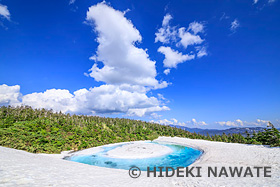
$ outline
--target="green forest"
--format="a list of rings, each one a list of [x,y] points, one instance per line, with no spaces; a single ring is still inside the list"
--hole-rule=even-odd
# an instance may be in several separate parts
[[[27,106],[14,107],[8,106],[2,106],[0,109],[0,146],[8,147],[35,153],[59,153],[68,150],[79,150],[112,143],[132,141],[143,140],[153,140],[161,136],[182,137],[194,139],[201,139],[213,141],[250,144],[258,144],[274,146],[280,146],[280,132],[270,123],[264,132],[259,132],[245,137],[240,134],[205,136],[199,134],[193,133],[177,128],[143,121],[120,118],[114,118],[80,115],[74,115],[59,113],[44,109],[33,109]]]

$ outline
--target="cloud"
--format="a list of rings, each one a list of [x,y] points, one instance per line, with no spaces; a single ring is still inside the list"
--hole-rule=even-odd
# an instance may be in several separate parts
[[[154,122],[165,125],[170,125],[183,126],[193,128],[199,128],[204,127],[208,125],[206,122],[202,121],[197,121],[197,120],[193,118],[192,120],[184,122],[180,122],[174,118],[170,120],[166,119],[162,119],[155,121],[152,120],[152,122]],[[216,122],[214,123],[218,124],[222,126],[235,127],[239,127],[256,126],[267,126],[269,121],[265,120],[258,119],[254,122],[251,122],[243,121],[239,119],[232,121],[226,121]]]
[[[202,121],[197,121],[197,120],[193,118],[191,121],[183,122],[179,122],[177,119],[173,118],[169,120],[167,119],[161,119],[156,121],[152,120],[151,121],[151,122],[158,123],[164,125],[174,125],[178,126],[191,127],[191,128],[204,126],[208,125],[206,122]]]
[[[232,32],[236,32],[237,28],[240,27],[240,24],[238,20],[236,18],[235,20],[231,22],[231,26],[230,29]]]
[[[169,23],[172,18],[173,17],[169,14],[166,14],[163,19],[162,23],[162,27],[155,33],[156,37],[155,38],[155,43],[160,42],[166,44],[171,42],[172,41],[176,41],[176,37],[177,33],[176,27],[171,27]]]
[[[268,0],[268,4],[269,2],[270,4],[276,2],[276,0]]]
[[[25,105],[31,106],[35,108],[41,108],[52,109],[55,111],[60,112],[58,111],[65,112],[75,111],[74,95],[73,95],[67,90],[63,89],[51,89],[41,93],[35,93],[24,95],[22,99],[22,103]]]
[[[61,111],[65,113],[88,114],[103,114],[122,113],[126,113],[130,116],[142,116],[150,114],[154,112],[169,110],[169,108],[165,106],[160,106],[161,104],[159,99],[155,97],[147,97],[145,90],[138,90],[132,86],[128,85],[102,85],[99,87],[90,88],[89,90],[85,89],[81,89],[76,91],[72,94],[67,90],[55,89],[46,90],[45,92],[38,93],[34,93],[23,96],[22,100],[22,104],[31,106],[35,108],[43,108],[52,109],[55,111]]]
[[[7,6],[0,4],[0,16],[4,17],[5,19],[10,20],[10,13]]]
[[[166,125],[170,125],[183,126],[191,128],[199,128],[204,127],[208,125],[206,122],[202,121],[197,121],[197,120],[193,118],[192,120],[184,122],[180,122],[174,118],[170,120],[166,119],[161,119],[156,121],[152,120],[151,122],[160,123],[158,124]],[[254,122],[251,122],[243,121],[239,119],[232,121],[226,121],[216,122],[214,123],[218,124],[222,126],[235,127],[240,127],[257,126],[261,126],[265,127],[267,126],[269,121],[265,120],[258,119]],[[278,125],[279,120],[278,122],[276,119],[276,124]]]
[[[151,121],[151,122],[158,123],[164,125],[171,125],[182,126],[192,128],[199,128],[204,127],[208,125],[205,121],[199,121],[195,119],[194,118],[189,121],[183,122],[179,122],[177,119],[173,118],[169,120],[167,119],[160,119],[156,121],[152,120]],[[239,119],[232,121],[226,121],[216,122],[214,123],[218,124],[222,126],[233,127],[242,127],[259,126],[265,127],[267,126],[269,121],[265,120],[258,119],[254,122],[251,122],[243,121]],[[276,126],[280,126],[279,120],[276,120]]]
[[[129,84],[145,86],[149,86],[155,88],[162,88],[167,86],[168,84],[164,81],[160,83],[155,78],[157,74],[155,66],[155,61],[150,60],[149,56],[144,49],[136,47],[136,44],[141,42],[142,38],[138,30],[134,26],[131,21],[124,17],[125,13],[114,9],[103,2],[90,7],[87,13],[87,21],[94,29],[98,33],[97,42],[99,43],[95,56],[90,58],[103,63],[103,67],[100,68],[96,62],[90,70],[89,76],[93,77],[97,81],[101,81],[110,84],[118,85],[123,84]]]
[[[86,20],[93,28],[97,35],[98,48],[95,54],[91,59],[96,61],[87,75],[97,80],[105,83],[100,86],[87,89],[83,88],[72,93],[68,90],[64,89],[50,89],[43,92],[27,94],[22,97],[22,102],[19,101],[20,95],[19,86],[12,86],[2,85],[3,94],[1,96],[0,104],[11,105],[19,104],[28,105],[34,108],[45,108],[66,113],[85,114],[122,114],[130,116],[140,116],[151,115],[156,116],[156,112],[171,110],[165,104],[165,99],[162,95],[154,96],[147,96],[148,92],[152,89],[157,89],[166,87],[168,83],[164,81],[160,82],[155,78],[157,74],[155,65],[155,61],[150,60],[146,50],[136,47],[137,43],[141,42],[142,38],[139,31],[135,28],[131,21],[125,18],[125,13],[114,9],[103,2],[90,7],[87,14]],[[102,63],[102,67],[99,67],[100,63]]]
[[[156,121],[152,120],[150,121],[153,123],[158,123],[162,125],[174,125],[176,124],[174,123],[178,121],[174,118],[170,120],[166,119],[161,119]]]
[[[239,119],[238,119],[234,121],[230,121],[216,122],[216,123],[222,126],[240,127],[253,126],[267,126],[267,125],[269,121],[257,119],[255,122],[251,122],[243,121]]]
[[[170,69],[169,68],[164,70],[164,74],[167,75],[170,73]]]
[[[166,14],[164,17],[163,21],[162,22],[162,26],[168,26],[170,21],[172,18],[173,17],[169,14]]]
[[[208,54],[205,46],[200,47],[202,46],[200,46],[196,48],[198,52],[197,55],[198,58],[200,58],[204,56],[207,56]]]
[[[202,121],[197,121],[197,120],[193,118],[191,121],[186,122],[187,125],[192,125],[196,127],[204,126],[208,125],[206,122]]]
[[[178,120],[174,118],[170,119],[174,121],[174,123],[178,123]]]
[[[183,27],[179,29],[179,38],[181,39],[179,44],[180,44],[184,47],[186,48],[191,45],[201,44],[204,40],[198,35],[192,34],[189,32],[185,30],[187,29]]]
[[[243,126],[244,125],[242,121],[239,119],[238,119],[234,121],[230,121],[216,122],[216,123],[222,126],[231,126],[236,127]]]
[[[160,123],[158,124],[166,125],[170,125],[183,126],[191,128],[199,128],[204,127],[208,125],[206,122],[202,121],[197,121],[197,120],[193,118],[192,120],[184,122],[180,122],[174,118],[170,120],[166,119],[161,119],[156,121],[152,120],[151,122]],[[265,120],[258,119],[254,122],[250,122],[239,120],[241,119],[236,119],[238,120],[230,121],[226,121],[216,122],[214,123],[218,124],[222,126],[235,127],[239,127],[256,126],[267,126],[269,121]],[[277,123],[277,120],[276,121]]]
[[[167,44],[173,41],[173,42],[180,41],[176,44],[179,45],[183,45],[186,49],[189,45],[193,45],[200,44],[204,41],[199,35],[196,34],[200,33],[204,33],[204,24],[195,21],[189,24],[189,26],[186,32],[186,27],[182,27],[178,29],[176,26],[170,26],[170,20],[174,18],[170,14],[166,14],[163,19],[162,23],[162,27],[155,33],[156,37],[155,38],[155,42],[160,42],[164,44]]]
[[[171,68],[176,68],[177,66],[177,64],[182,63],[185,61],[190,60],[195,58],[195,56],[193,55],[183,55],[183,54],[168,47],[161,46],[157,51],[165,55],[165,58],[163,62],[164,66],[164,67]]]
[[[205,41],[197,34],[204,33],[204,29],[205,27],[203,23],[195,21],[189,24],[188,29],[184,27],[179,27],[179,30],[177,26],[170,26],[170,20],[174,19],[170,14],[166,14],[163,19],[162,23],[162,27],[155,33],[156,37],[155,38],[155,43],[160,42],[166,45],[169,44],[171,45],[173,41],[178,49],[181,46],[183,46],[185,50],[190,46],[196,45],[195,47],[197,50],[197,57],[200,58],[208,55],[207,51],[205,46],[199,46]],[[163,61],[164,67],[169,68],[164,70],[164,74],[168,75],[170,72],[170,68],[176,68],[178,64],[195,58],[195,54],[183,54],[183,53],[171,48],[170,46],[162,46],[158,48],[158,52],[159,52],[165,55],[165,59]]]
[[[267,0],[263,1],[257,0],[253,0],[253,5],[255,5],[257,9],[261,10],[268,6],[270,6],[274,4],[277,0]],[[260,6],[257,6],[258,5]]]
[[[266,120],[257,119],[255,123],[253,124],[258,125],[264,126],[263,125],[267,126],[269,122],[270,121]]]
[[[155,119],[158,119],[163,116],[156,113],[151,113],[151,117]]]
[[[21,104],[21,96],[22,96],[20,92],[20,86],[18,85],[13,86],[9,86],[5,84],[1,85],[0,86],[0,106],[6,106],[11,105],[16,106]]]
[[[69,90],[61,89],[50,89],[43,92],[27,94],[22,97],[22,103],[18,99],[20,95],[19,86],[10,87],[5,85],[1,87],[5,95],[1,97],[1,104],[11,105],[18,104],[28,105],[37,108],[45,108],[66,113],[89,114],[102,114],[123,113],[130,116],[136,115],[141,117],[145,115],[150,115],[153,113],[170,109],[162,101],[163,96],[157,97],[147,96],[147,92],[151,89],[165,88],[168,84],[164,81],[160,82],[155,78],[157,74],[155,65],[155,61],[150,60],[146,50],[136,47],[137,43],[141,42],[142,38],[139,31],[135,28],[131,21],[125,18],[125,13],[114,9],[103,2],[90,7],[87,13],[86,21],[91,25],[98,35],[97,39],[98,47],[95,55],[90,58],[96,61],[90,70],[89,76],[94,78],[95,80],[104,82],[105,84],[98,87],[87,89],[80,89],[71,94]],[[98,67],[98,63],[103,63],[103,68]]]
[[[257,4],[259,0],[253,0],[253,4]]]
[[[157,95],[159,100],[166,102],[167,101],[168,103],[168,101],[162,94],[158,93]]]
[[[137,116],[142,117],[146,115],[148,115],[155,112],[165,111],[170,110],[167,106],[153,106],[155,107],[143,108],[131,108],[127,111],[127,115],[130,116]]]
[[[199,23],[195,21],[189,24],[189,26],[188,31],[192,31],[195,35],[200,32],[204,32],[204,25],[201,23]]]
[[[76,0],[70,0],[69,3],[69,5],[74,4]]]
[[[229,19],[230,17],[225,14],[227,13],[223,12],[222,16],[220,17],[220,21],[225,19]]]

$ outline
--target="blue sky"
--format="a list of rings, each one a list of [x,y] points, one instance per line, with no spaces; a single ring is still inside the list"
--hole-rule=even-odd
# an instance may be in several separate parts
[[[40,1],[0,0],[0,105],[30,105],[35,108],[47,108],[68,113],[121,117],[158,122],[164,124],[176,124],[190,127],[209,128],[225,128],[239,126],[265,126],[268,121],[280,126],[280,36],[280,4],[278,0],[202,1],[128,1],[87,1],[83,0],[69,1],[44,0]]]

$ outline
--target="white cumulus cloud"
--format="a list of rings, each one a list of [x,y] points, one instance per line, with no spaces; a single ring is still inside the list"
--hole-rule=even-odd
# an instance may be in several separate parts
[[[174,121],[173,121],[166,119],[161,119],[157,121],[151,120],[151,122],[156,123],[158,123],[162,125],[174,125]]]
[[[178,45],[182,45],[186,48],[191,45],[195,45],[200,44],[204,41],[198,34],[199,33],[203,33],[204,31],[204,24],[195,21],[189,24],[188,30],[184,27],[179,28],[179,29],[175,26],[170,26],[170,20],[174,18],[170,14],[166,14],[163,19],[162,23],[162,27],[155,33],[156,37],[155,38],[155,42],[160,42],[164,44],[168,44],[172,41],[180,41],[176,44]]]
[[[137,42],[141,42],[142,38],[139,31],[135,28],[131,21],[125,18],[125,13],[114,9],[103,2],[89,8],[86,19],[96,32],[97,36],[98,47],[96,53],[92,58],[95,62],[87,75],[92,77],[97,81],[101,81],[106,84],[88,89],[83,88],[72,93],[68,90],[64,89],[50,89],[43,92],[29,94],[22,96],[22,103],[20,100],[21,96],[18,84],[14,86],[1,85],[0,90],[0,105],[17,105],[19,104],[28,105],[34,108],[41,108],[52,109],[55,111],[61,111],[65,113],[86,114],[116,114],[120,113],[130,116],[140,116],[151,115],[156,116],[156,112],[164,111],[169,109],[165,104],[165,98],[160,94],[156,97],[146,95],[152,89],[157,89],[166,87],[168,83],[164,81],[160,82],[156,79],[157,71],[156,73],[155,61],[150,60],[146,50],[136,47]],[[98,67],[98,63],[103,63],[103,67]]]
[[[156,37],[155,38],[155,42],[160,42],[166,44],[171,42],[172,41],[176,41],[176,37],[177,33],[176,27],[171,27],[169,23],[171,22],[169,21],[173,18],[170,14],[166,14],[163,19],[162,23],[162,27],[155,33]]]
[[[153,106],[155,107],[139,108],[130,108],[127,113],[128,116],[136,116],[143,117],[144,115],[148,115],[153,113],[156,112],[165,111],[170,110],[169,107],[165,106]]]
[[[179,29],[179,36],[181,40],[180,39],[180,44],[182,45],[186,48],[191,45],[201,44],[204,40],[198,35],[190,33],[191,32],[186,31],[186,28],[183,27]]]
[[[1,16],[7,19],[8,20],[10,20],[10,13],[7,6],[0,4],[0,16]]]
[[[164,70],[164,74],[168,75],[170,72],[170,68],[176,68],[178,63],[182,63],[188,60],[194,59],[195,57],[200,58],[208,55],[208,53],[205,46],[200,46],[204,41],[199,34],[204,32],[205,27],[203,23],[195,21],[189,24],[188,28],[175,26],[170,26],[170,20],[174,19],[170,14],[166,14],[163,19],[162,23],[162,27],[155,33],[156,37],[155,38],[155,42],[160,42],[166,45],[168,44],[170,45],[175,42],[177,48],[183,47],[185,50],[189,49],[188,46],[195,46],[197,54],[183,54],[183,53],[171,48],[170,46],[163,46],[159,47],[158,51],[166,56],[163,62],[164,66],[168,68]]]
[[[267,126],[267,125],[269,121],[265,120],[258,119],[254,122],[251,122],[243,121],[239,119],[233,121],[229,121],[215,122],[218,124],[222,126],[240,127],[253,126]]]
[[[252,124],[254,124],[258,126],[258,125],[263,126],[265,126],[263,125],[267,126],[269,122],[270,121],[266,120],[257,119],[255,123]]]
[[[158,123],[164,125],[171,125],[182,126],[192,128],[196,127],[200,127],[208,125],[206,122],[202,121],[198,121],[195,119],[194,118],[190,121],[183,122],[179,122],[177,119],[173,118],[169,120],[167,119],[161,119],[156,121],[152,120],[151,121],[151,122]]]
[[[157,88],[166,87],[168,83],[164,82],[159,83],[155,78],[157,74],[155,66],[155,61],[150,60],[149,56],[144,49],[136,47],[136,42],[141,42],[142,38],[139,31],[134,26],[131,21],[124,17],[125,13],[120,11],[116,10],[104,3],[100,3],[90,7],[87,13],[87,20],[98,34],[97,41],[99,45],[94,58],[97,61],[102,62],[104,66],[101,69],[96,62],[90,70],[89,76],[93,77],[97,81],[101,81],[110,84],[129,84],[147,86]]]
[[[164,74],[167,75],[170,73],[170,69],[169,68],[164,70]]]
[[[239,127],[244,125],[243,121],[242,121],[239,119],[238,119],[234,121],[226,121],[218,122],[216,123],[222,126],[228,126]]]
[[[46,90],[45,92],[37,93],[33,93],[23,96],[22,100],[22,104],[31,106],[35,108],[43,108],[52,109],[55,111],[61,111],[65,113],[88,114],[104,114],[121,113],[125,113],[130,116],[142,116],[150,114],[154,112],[169,110],[169,108],[165,106],[161,106],[160,99],[153,97],[148,97],[145,90],[128,85],[102,85],[99,87],[90,88],[89,90],[85,89],[81,89],[76,91],[72,94],[67,90],[55,89]]]
[[[73,110],[74,110],[75,106],[74,101],[74,95],[73,95],[67,90],[63,89],[49,89],[51,90],[47,90],[44,92],[35,93],[24,95],[22,99],[22,103],[25,105],[31,106],[35,108],[40,108],[53,109],[54,111],[69,112]]]
[[[163,21],[162,22],[162,26],[168,26],[170,21],[172,18],[173,17],[169,14],[166,14],[164,17]]]
[[[182,63],[185,61],[190,60],[195,58],[195,56],[193,55],[183,55],[183,54],[168,47],[161,46],[157,51],[165,55],[165,58],[163,62],[164,66],[164,67],[171,68],[176,68],[177,66],[177,64]],[[165,72],[168,73],[170,72]]]
[[[192,125],[196,127],[204,126],[208,125],[206,122],[202,121],[197,121],[197,120],[193,118],[191,121],[187,121],[186,124],[188,125]]]
[[[204,32],[204,24],[194,21],[195,22],[190,23],[189,26],[188,31],[191,30],[195,35],[200,32]]]
[[[13,86],[9,86],[5,84],[1,85],[0,86],[0,106],[6,106],[11,105],[15,106],[20,105],[21,96],[22,96],[20,92],[20,86],[18,85]]]

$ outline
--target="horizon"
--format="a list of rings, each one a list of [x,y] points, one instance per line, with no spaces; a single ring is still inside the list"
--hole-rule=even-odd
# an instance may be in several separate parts
[[[280,26],[279,1],[256,1],[250,0],[234,2],[217,1],[213,2],[203,1],[174,2],[166,1],[155,2],[145,1],[93,1],[87,2],[78,0],[48,1],[33,2],[28,0],[23,3],[18,0],[0,0],[0,106],[12,106],[29,105],[33,108],[44,108],[65,113],[134,119],[166,125],[177,125],[191,128],[212,129],[225,129],[237,127],[266,127],[269,120],[276,128],[280,128],[280,54],[278,53],[280,41]]]

